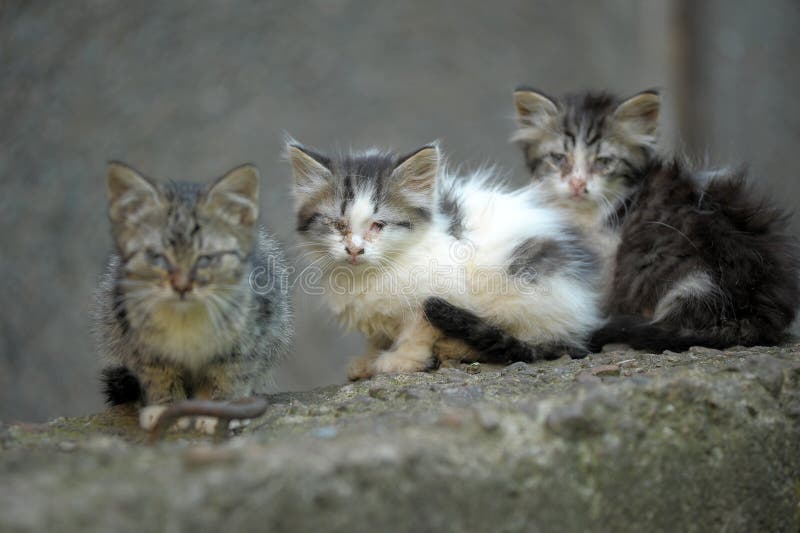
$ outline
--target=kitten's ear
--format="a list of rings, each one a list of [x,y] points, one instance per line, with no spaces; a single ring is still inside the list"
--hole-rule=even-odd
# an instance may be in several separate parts
[[[655,136],[657,129],[660,110],[660,96],[658,92],[654,90],[649,90],[637,94],[620,103],[615,110],[613,115],[616,120],[627,128],[634,134],[650,137]]]
[[[558,105],[554,100],[540,92],[526,88],[520,88],[514,91],[514,100],[516,111],[517,124],[522,127],[533,127],[546,124],[551,119],[558,115],[559,111]]]
[[[430,144],[422,147],[400,159],[392,172],[392,176],[398,179],[400,185],[404,190],[427,194],[433,192],[440,161],[440,152],[437,144]]]
[[[109,204],[109,217],[114,224],[126,222],[133,224],[141,218],[143,214],[152,208],[162,205],[162,196],[156,185],[128,165],[118,162],[109,162],[107,169],[107,184]]]
[[[254,225],[258,217],[259,205],[259,173],[257,168],[250,164],[245,164],[230,171],[211,185],[205,195],[204,206],[216,216],[220,217],[232,224],[250,226]]]
[[[301,196],[317,190],[330,182],[332,175],[331,171],[328,166],[330,162],[327,158],[310,150],[295,142],[290,140],[286,146],[286,156],[290,163],[295,181],[295,191],[297,195]]]

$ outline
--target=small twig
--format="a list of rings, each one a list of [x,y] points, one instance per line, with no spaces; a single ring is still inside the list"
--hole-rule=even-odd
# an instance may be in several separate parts
[[[203,416],[214,417],[218,419],[214,437],[219,438],[226,436],[231,420],[239,420],[257,418],[265,412],[268,405],[266,399],[259,397],[247,397],[230,401],[190,400],[183,401],[171,405],[161,414],[149,433],[148,442],[152,444],[161,439],[168,428],[179,419],[183,417],[192,417]]]

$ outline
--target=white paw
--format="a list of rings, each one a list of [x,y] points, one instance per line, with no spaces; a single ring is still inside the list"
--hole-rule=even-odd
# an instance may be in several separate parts
[[[371,368],[375,374],[386,374],[409,373],[425,371],[428,365],[428,360],[421,360],[417,357],[410,357],[398,352],[384,352],[372,363]]]
[[[235,419],[236,420],[230,420],[229,425],[229,429],[232,429],[231,430],[247,426],[251,423],[251,419],[243,419],[239,420]]]
[[[167,406],[161,405],[150,405],[140,409],[139,418],[140,427],[149,431],[154,427],[161,415],[167,408]]]
[[[191,426],[192,421],[191,417],[181,417],[174,424],[177,429],[182,430],[186,430],[190,428]]]
[[[376,360],[372,357],[366,356],[358,357],[351,360],[348,367],[348,380],[355,381],[361,379],[367,379],[373,376],[372,363]]]
[[[195,429],[201,432],[208,434],[214,434],[219,420],[215,417],[201,416],[195,417]]]

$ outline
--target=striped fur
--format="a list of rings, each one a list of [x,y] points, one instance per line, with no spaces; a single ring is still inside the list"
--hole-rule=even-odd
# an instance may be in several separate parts
[[[271,367],[286,354],[292,332],[284,258],[276,242],[255,225],[258,214],[258,174],[253,166],[239,167],[208,186],[185,182],[156,183],[120,162],[109,166],[109,213],[115,246],[97,293],[93,315],[101,352],[113,365],[102,374],[107,401],[114,404],[140,400],[146,405],[163,404],[193,396],[217,398],[237,397],[266,389]]]

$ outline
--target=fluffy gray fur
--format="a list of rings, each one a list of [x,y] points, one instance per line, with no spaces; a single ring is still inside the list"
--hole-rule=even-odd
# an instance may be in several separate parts
[[[112,162],[108,171],[109,211],[115,247],[96,294],[94,320],[101,353],[115,364],[104,370],[103,379],[108,403],[115,404],[139,401],[146,405],[157,405],[192,397],[215,399],[234,398],[264,391],[270,381],[270,370],[288,351],[293,333],[285,261],[279,245],[256,223],[258,215],[258,171],[249,164],[233,170],[209,186],[176,182],[157,184],[126,165]]]

